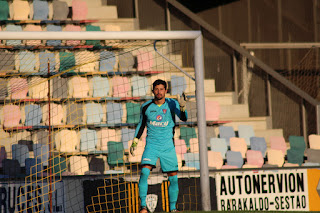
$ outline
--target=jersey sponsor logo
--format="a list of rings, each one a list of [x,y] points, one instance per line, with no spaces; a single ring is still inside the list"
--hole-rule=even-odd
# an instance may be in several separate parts
[[[157,115],[156,118],[157,121],[161,121],[163,117],[161,115]]]
[[[168,109],[162,109],[163,113],[166,114],[167,110]]]
[[[152,160],[148,158],[144,158],[143,161],[150,161]]]
[[[150,121],[150,124],[154,126],[161,127],[166,127],[168,125],[169,121],[164,122]]]

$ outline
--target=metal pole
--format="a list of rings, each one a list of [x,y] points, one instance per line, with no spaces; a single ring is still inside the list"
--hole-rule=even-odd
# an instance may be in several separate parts
[[[318,136],[320,133],[320,105],[317,105],[316,108],[316,112],[317,120],[316,118],[317,124],[316,122],[317,132]]]
[[[302,122],[303,134],[305,141],[307,147],[308,147],[307,138],[307,115],[306,111],[305,104],[304,100],[302,99],[301,103],[302,115]]]
[[[169,31],[171,31],[171,17],[169,8],[167,0],[165,3],[166,13],[166,25],[167,25],[166,29]]]
[[[238,93],[238,73],[237,64],[237,60],[235,54],[233,54],[233,66],[234,82],[234,89],[237,99],[238,102],[239,91]]]
[[[199,140],[200,165],[201,196],[202,202],[202,209],[205,211],[211,211],[210,188],[209,176],[208,163],[208,158],[206,138],[206,119],[205,110],[204,87],[204,72],[203,49],[203,42],[202,35],[195,39],[195,46],[194,59],[195,65],[196,87],[197,109]]]
[[[272,102],[271,87],[270,78],[268,74],[267,77],[267,93],[268,109],[268,116],[272,117]]]

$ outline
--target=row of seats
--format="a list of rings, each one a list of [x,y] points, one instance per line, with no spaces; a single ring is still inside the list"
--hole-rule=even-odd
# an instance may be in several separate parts
[[[86,1],[76,0],[72,0],[71,9],[66,1],[57,1],[59,0],[51,1],[36,0],[29,2],[30,1],[14,0],[12,2],[4,1],[0,1],[0,9],[1,7],[0,16],[0,20],[6,20],[10,19],[17,20],[46,20],[50,19],[57,20],[64,20],[68,19],[70,11],[72,13],[71,17],[73,21],[74,20],[84,20],[88,18],[88,6]]]
[[[44,75],[48,74],[48,62],[50,65],[50,72],[55,72],[64,71],[71,68],[70,72],[92,72],[99,71],[103,72],[126,71],[131,71],[135,70],[140,71],[150,71],[153,67],[153,55],[149,52],[137,52],[135,56],[131,53],[127,52],[128,53],[121,52],[116,56],[114,52],[105,50],[99,51],[78,50],[76,51],[62,51],[58,52],[52,51],[42,51],[38,52],[23,50],[19,51],[0,51],[0,57],[1,61],[0,66],[0,70],[3,74],[9,72],[38,73]]]

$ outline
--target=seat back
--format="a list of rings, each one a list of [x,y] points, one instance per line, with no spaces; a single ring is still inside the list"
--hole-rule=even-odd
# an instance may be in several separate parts
[[[187,86],[185,77],[181,76],[171,75],[171,95],[178,95],[176,94],[182,95],[182,93],[186,90]]]
[[[247,163],[250,165],[255,165],[259,168],[261,168],[264,163],[264,159],[262,155],[261,151],[252,150],[248,150],[246,154],[247,159]]]
[[[267,149],[267,145],[264,137],[251,137],[250,140],[250,146],[251,150],[261,151],[263,157],[265,157]]]
[[[49,15],[49,6],[47,1],[33,1],[33,20],[47,20]]]
[[[113,92],[113,97],[130,97],[130,95],[131,85],[130,85],[128,77],[125,77],[115,76],[112,78]]]
[[[29,159],[29,150],[27,145],[16,144],[12,144],[12,159],[14,160],[18,160],[21,167],[25,167],[25,161],[28,157]]]
[[[89,164],[87,158],[84,156],[71,156],[69,159],[69,164],[70,172],[71,172],[78,175],[84,175],[86,171],[87,173],[89,170]]]
[[[279,167],[282,167],[284,163],[284,155],[282,151],[280,150],[269,149],[267,153],[268,164],[273,165],[275,165]]]
[[[86,123],[89,124],[98,124],[102,123],[103,120],[106,120],[106,116],[103,111],[102,105],[98,103],[88,103],[84,106],[86,106],[86,112],[87,118]]]
[[[181,127],[180,130],[180,139],[183,139],[185,142],[188,148],[190,148],[190,139],[193,138],[197,138],[197,134],[196,133],[195,128],[191,127]]]
[[[107,122],[108,124],[112,124],[121,123],[122,121],[123,110],[122,105],[121,103],[114,103],[108,102],[107,105]]]
[[[247,149],[247,145],[245,139],[243,138],[231,137],[230,140],[230,150],[236,152],[240,152],[242,156],[242,158],[245,158],[246,156]]]
[[[3,108],[3,126],[6,128],[15,127],[19,125],[21,118],[21,112],[19,106],[9,104],[11,105],[4,105]]]
[[[213,167],[217,169],[221,169],[223,164],[223,161],[222,156],[220,152],[208,151],[208,167]]]
[[[235,133],[233,127],[229,126],[219,126],[219,137],[221,138],[225,138],[228,146],[230,145],[230,141],[228,140],[232,137],[235,137]]]
[[[140,117],[140,104],[138,103],[127,102],[126,104],[127,118],[127,123],[135,123],[135,124],[139,123]]]
[[[237,168],[241,168],[243,164],[243,158],[241,153],[239,152],[231,151],[227,151],[226,156],[227,161],[227,165],[233,166],[237,166]]]
[[[187,153],[187,147],[184,140],[182,139],[175,139],[174,141],[175,145],[175,149],[178,156],[179,155],[182,161],[183,159],[184,161],[184,154]]]
[[[44,166],[48,166],[49,152],[49,145],[39,144],[33,144],[34,158],[36,159],[40,159],[40,160],[43,165]]]
[[[110,88],[109,83],[109,79],[104,77],[97,76],[93,76],[91,83],[92,87],[92,96],[95,97],[107,97],[109,94]]]
[[[48,62],[49,64],[49,69],[50,73],[55,72],[56,61],[55,60],[55,54],[52,52],[40,52],[39,55],[39,64],[40,62],[39,72],[42,74],[48,74]]]
[[[130,52],[120,52],[119,55],[119,71],[123,72],[128,71],[132,71],[133,69],[134,64],[135,66],[135,60],[133,56]]]
[[[108,143],[108,160],[107,160],[109,165],[112,166],[118,166],[123,164],[124,162],[124,154],[123,143],[120,142],[110,141]]]
[[[110,51],[101,51],[100,54],[99,70],[104,72],[106,71],[110,72],[114,71],[114,70],[116,63],[116,57],[114,53]]]
[[[320,150],[320,135],[312,134],[311,133],[308,137],[309,141],[310,149]]]
[[[98,140],[97,132],[94,130],[85,129],[81,129],[80,132],[80,151],[84,151],[88,152],[95,151],[97,146]]]
[[[250,138],[255,136],[255,135],[254,131],[253,126],[249,125],[239,125],[238,128],[238,133],[240,138],[244,138],[248,146],[250,146]]]
[[[108,141],[120,141],[120,138],[116,132],[116,130],[114,129],[105,128],[101,128],[101,129],[97,131],[98,140],[97,149],[103,151],[108,151]]]
[[[197,169],[198,171],[200,168],[200,166],[199,153],[185,153],[184,155],[185,163],[187,167],[193,167]]]
[[[215,101],[206,101],[205,104],[206,120],[209,121],[215,121],[219,120],[221,111],[220,107],[219,102]]]
[[[271,136],[269,137],[270,147],[271,149],[282,150],[283,154],[286,155],[287,151],[287,147],[284,137],[278,136]]]
[[[79,0],[72,0],[72,20],[86,20],[88,13],[88,9],[87,2]]]
[[[154,60],[153,55],[151,52],[144,52],[142,51],[137,54],[137,70],[140,71],[151,71],[152,69],[153,64]]]
[[[220,152],[223,159],[227,158],[226,157],[226,153],[228,149],[227,145],[226,140],[225,138],[212,138],[211,137],[210,142],[211,151],[218,152]]]
[[[149,83],[147,78],[142,76],[134,76],[131,78],[132,90],[132,96],[135,97],[139,97],[148,95],[150,91],[150,83]]]
[[[41,124],[42,118],[42,110],[40,105],[36,105],[32,104],[30,105],[26,105],[25,108],[25,126],[37,126]]]

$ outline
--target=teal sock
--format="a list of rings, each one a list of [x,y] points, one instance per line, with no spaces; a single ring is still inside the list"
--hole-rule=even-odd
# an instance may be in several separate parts
[[[139,195],[141,202],[141,206],[146,206],[146,199],[148,188],[148,182],[147,182],[149,174],[150,174],[150,170],[147,168],[142,168],[139,183]]]
[[[173,176],[169,176],[168,179],[170,181],[169,190],[168,188],[169,194],[170,210],[170,211],[176,209],[176,205],[178,197],[179,192],[178,179],[177,175]]]

